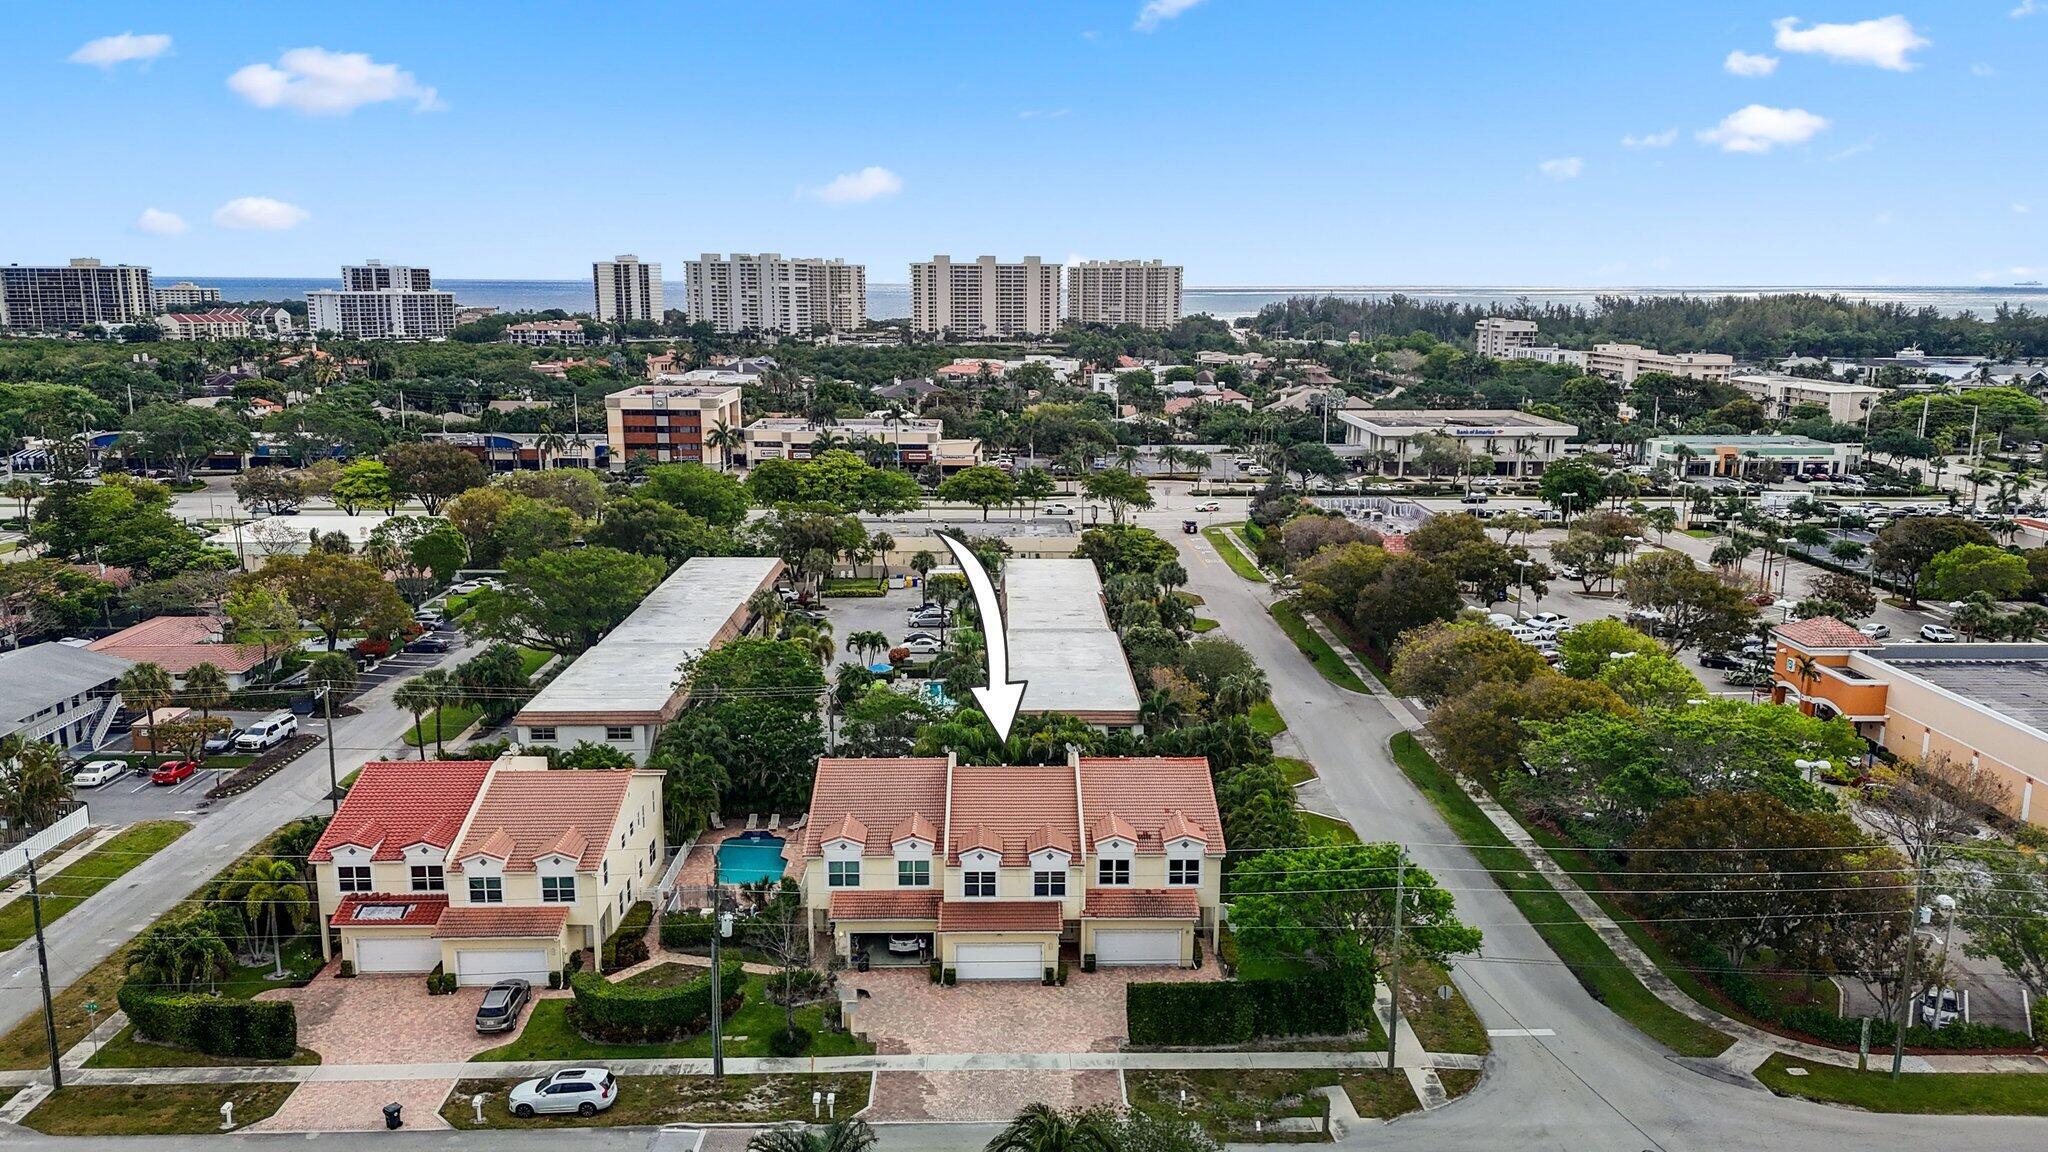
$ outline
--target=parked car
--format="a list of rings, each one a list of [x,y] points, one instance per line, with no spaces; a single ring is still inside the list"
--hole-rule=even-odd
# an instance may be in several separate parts
[[[942,612],[933,612],[914,615],[907,621],[913,628],[921,628],[944,627],[950,625],[950,617]]]
[[[1200,503],[1195,506],[1195,511],[1200,512],[1220,512],[1220,502],[1211,500]]]
[[[1568,564],[1557,564],[1552,566],[1559,577],[1575,580],[1581,579],[1582,573],[1578,567]]]
[[[426,634],[415,639],[405,646],[408,651],[428,653],[444,653],[449,651],[454,647],[453,642],[445,638],[430,634]]]
[[[1700,655],[1700,663],[1703,668],[1710,669],[1730,670],[1746,667],[1750,662],[1725,652],[1709,652],[1703,651]]]
[[[507,1031],[516,1026],[519,1012],[530,996],[531,986],[527,980],[514,978],[500,981],[487,990],[475,1017],[476,1032],[488,1034]]]
[[[1460,497],[1460,504],[1475,505],[1488,503],[1489,498],[1485,493],[1477,492],[1469,492]]]
[[[1072,516],[1077,514],[1074,508],[1062,502],[1053,502],[1042,507],[1041,514],[1051,516]]]
[[[151,784],[156,785],[172,785],[180,783],[191,778],[199,768],[199,762],[191,760],[168,761],[158,766],[151,774]]]
[[[906,645],[910,641],[923,639],[937,641],[939,638],[936,634],[920,630],[915,630],[908,633],[904,636],[903,641]]]
[[[1958,634],[1944,625],[1930,623],[1920,627],[1919,634],[1923,640],[1935,643],[1952,643],[1958,640]]]
[[[1486,618],[1486,623],[1494,627],[1505,629],[1514,627],[1517,623],[1512,616],[1499,612],[1489,612]]]
[[[202,743],[202,753],[209,755],[223,754],[232,751],[235,739],[241,734],[239,729],[230,728],[225,731],[209,737]]]
[[[70,783],[73,788],[94,788],[102,786],[126,774],[130,769],[129,763],[119,760],[104,759],[85,762],[70,776]]]
[[[271,714],[247,726],[235,737],[234,750],[239,753],[257,753],[273,747],[297,733],[297,718],[287,710]]]
[[[1568,618],[1562,614],[1552,612],[1533,613],[1525,617],[1525,623],[1532,627],[1554,629],[1562,629],[1568,622]]]
[[[421,609],[415,612],[414,619],[419,626],[427,630],[436,630],[445,627],[445,620],[441,613],[432,609]]]
[[[1962,1000],[1954,987],[1944,987],[1938,990],[1930,988],[1920,998],[1919,1017],[1922,1024],[1938,1028],[1962,1022]]]
[[[1885,639],[1891,635],[1891,630],[1885,623],[1870,621],[1857,626],[1857,630],[1863,635],[1872,639]]]
[[[523,1119],[546,1113],[574,1113],[588,1118],[613,1106],[617,1102],[618,1088],[616,1078],[607,1070],[600,1068],[571,1068],[558,1071],[548,1076],[522,1082],[511,1091],[508,1102],[514,1115]]]
[[[943,647],[936,638],[925,636],[905,641],[902,646],[913,654],[926,655],[936,655]]]

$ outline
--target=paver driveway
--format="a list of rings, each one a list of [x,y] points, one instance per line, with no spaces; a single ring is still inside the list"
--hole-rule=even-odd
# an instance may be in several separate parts
[[[300,1044],[319,1053],[326,1064],[355,1064],[462,1061],[486,1049],[509,1042],[515,1034],[481,1036],[474,1030],[474,1018],[486,988],[462,987],[451,995],[429,997],[423,975],[381,975],[339,979],[332,965],[304,987],[263,992],[257,999],[291,1001],[296,1005]]]
[[[324,1082],[300,1084],[275,1114],[246,1129],[251,1132],[328,1132],[384,1130],[382,1107],[395,1102],[403,1106],[402,1119],[406,1129],[449,1129],[438,1111],[456,1082],[450,1079],[431,1080]]]

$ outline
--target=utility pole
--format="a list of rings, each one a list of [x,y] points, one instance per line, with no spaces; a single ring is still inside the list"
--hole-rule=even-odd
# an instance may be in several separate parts
[[[63,1088],[58,1040],[54,1022],[54,1014],[49,976],[49,967],[35,861],[31,853],[26,866],[41,985],[45,1029],[53,1091]]]
[[[1914,880],[1908,912],[1907,935],[1901,983],[1902,1010],[1894,1038],[1891,1078],[1896,1082],[1901,1075],[1906,1033],[1911,1024],[1919,992],[1914,983],[1915,951],[1919,908],[1921,875],[1920,863],[1917,859],[1914,863]]]
[[[712,1039],[712,1075],[715,1081],[723,1082],[724,1064],[722,1038],[722,999],[720,945],[725,925],[725,915],[722,889],[714,883],[712,890],[713,918],[711,928],[711,993],[710,1028]]]
[[[324,684],[321,693],[323,705],[325,740],[330,771],[330,795],[331,811],[338,814],[338,804],[341,793],[338,783],[338,774],[333,726],[332,683]]]
[[[1388,1036],[1387,1070],[1395,1069],[1398,1030],[1401,1012],[1399,1004],[1402,949],[1402,926],[1405,891],[1405,849],[1397,847],[1396,872],[1392,921],[1393,940],[1389,973],[1389,984],[1391,996]]]

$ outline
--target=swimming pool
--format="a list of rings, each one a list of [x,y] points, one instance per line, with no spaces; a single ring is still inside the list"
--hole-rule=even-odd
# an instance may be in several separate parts
[[[716,855],[718,882],[725,884],[746,884],[778,881],[784,876],[783,838],[769,833],[757,831],[744,833],[720,843]]]

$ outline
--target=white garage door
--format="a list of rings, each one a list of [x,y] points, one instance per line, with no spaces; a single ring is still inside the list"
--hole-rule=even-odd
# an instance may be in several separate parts
[[[464,985],[487,985],[503,979],[516,977],[543,984],[549,975],[548,955],[545,949],[526,950],[457,950],[456,957],[458,983]]]
[[[1100,966],[1129,965],[1179,965],[1181,961],[1181,933],[1177,930],[1150,930],[1118,929],[1114,930],[1098,930],[1093,933],[1096,961]]]
[[[956,950],[955,967],[956,977],[959,981],[1020,979],[1043,980],[1042,949],[1037,943],[1016,944],[961,944]]]
[[[356,972],[361,973],[428,973],[441,962],[441,942],[428,936],[378,939],[362,938],[356,942]]]

